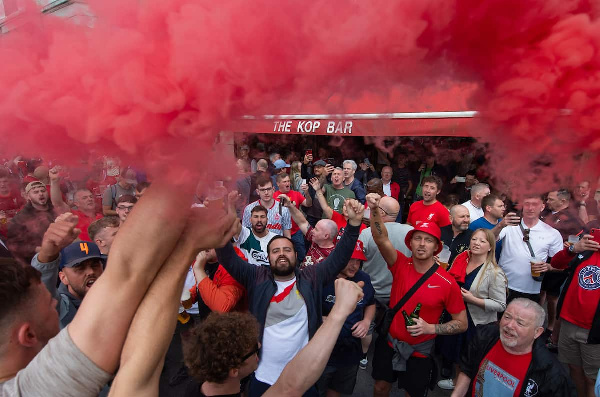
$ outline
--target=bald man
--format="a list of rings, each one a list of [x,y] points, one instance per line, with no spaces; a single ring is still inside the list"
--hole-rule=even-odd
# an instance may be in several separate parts
[[[455,257],[462,252],[469,249],[470,240],[473,231],[469,229],[470,219],[470,213],[468,208],[462,205],[454,205],[450,210],[450,216],[451,224],[442,228],[441,229],[441,239],[444,244],[450,248],[451,255],[448,263],[451,265]]]

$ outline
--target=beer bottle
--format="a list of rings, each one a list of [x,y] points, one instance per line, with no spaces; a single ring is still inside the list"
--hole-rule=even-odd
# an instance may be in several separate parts
[[[421,303],[418,303],[415,308],[413,312],[411,313],[410,317],[413,319],[417,319],[419,318],[419,314],[421,309]]]
[[[406,327],[414,325],[416,325],[412,318],[409,316],[405,310],[403,310],[402,313],[405,321],[405,325]]]

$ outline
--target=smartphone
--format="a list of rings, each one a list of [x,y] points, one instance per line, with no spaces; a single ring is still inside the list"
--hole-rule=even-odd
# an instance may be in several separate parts
[[[327,158],[326,161],[327,164],[334,165],[335,159],[333,158]]]
[[[455,179],[458,182],[464,183],[466,181],[466,177],[456,176]]]
[[[307,149],[305,153],[305,156],[312,156],[312,149]]]
[[[366,159],[365,157],[364,162],[367,166],[370,166],[371,164],[369,159],[367,157]]]
[[[593,237],[593,240],[599,243],[600,245],[600,229],[594,228],[593,227],[590,231],[590,233]]]

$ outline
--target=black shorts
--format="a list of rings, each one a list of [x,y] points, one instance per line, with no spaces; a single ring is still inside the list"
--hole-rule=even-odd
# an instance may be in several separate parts
[[[545,275],[542,281],[541,288],[542,291],[546,291],[547,295],[553,296],[554,297],[558,297],[560,294],[560,290],[566,279],[568,275],[564,272],[549,272],[545,274]]]
[[[431,357],[422,358],[411,356],[407,362],[406,371],[402,372],[394,371],[392,365],[394,350],[388,345],[387,338],[379,336],[376,341],[373,361],[372,364],[372,377],[376,380],[382,380],[393,384],[398,379],[398,387],[405,390],[412,397],[426,397],[432,380],[434,368],[434,363]]]
[[[319,395],[324,396],[328,388],[339,393],[351,395],[354,390],[356,382],[359,363],[355,363],[357,364],[344,367],[326,366],[324,371],[317,383],[317,388],[319,392]]]

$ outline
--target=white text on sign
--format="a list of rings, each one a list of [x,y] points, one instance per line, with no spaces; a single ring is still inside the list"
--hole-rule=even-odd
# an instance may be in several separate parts
[[[274,123],[273,132],[289,133],[293,132],[300,133],[312,133],[325,132],[328,134],[352,134],[353,121],[332,121],[306,120],[289,120],[285,121],[275,121]]]

